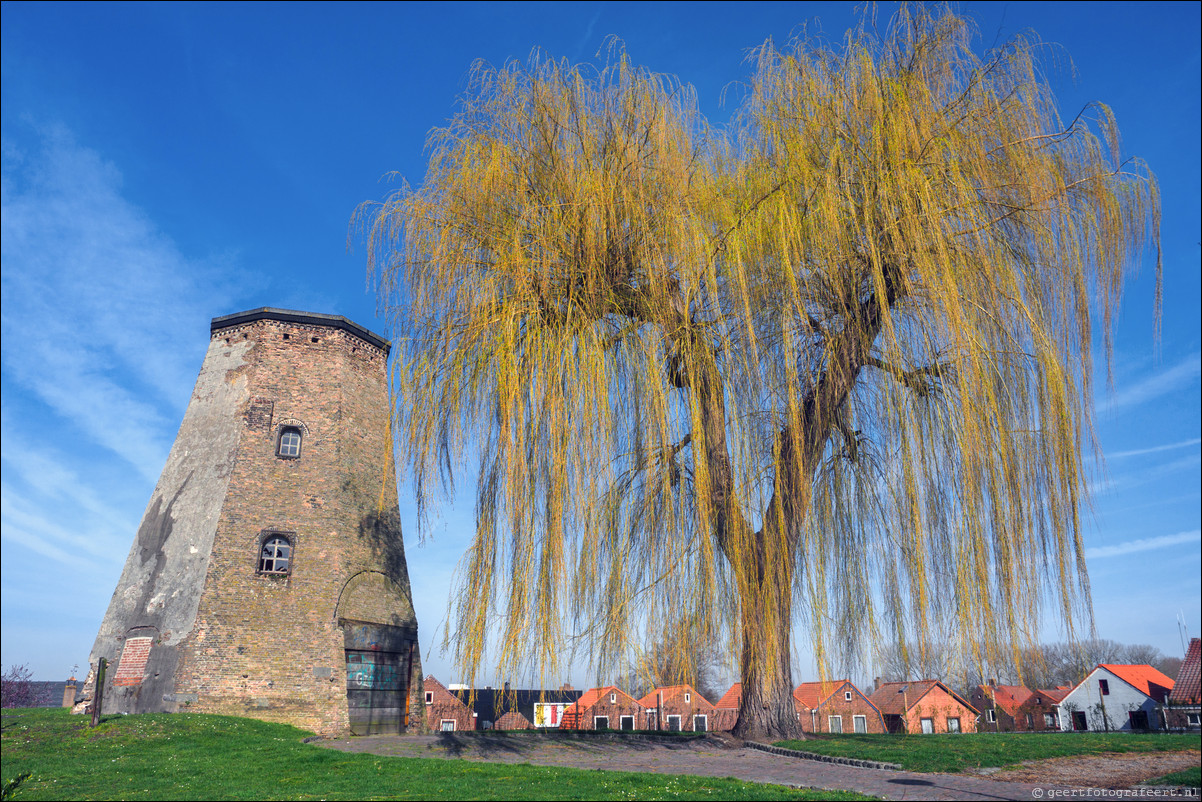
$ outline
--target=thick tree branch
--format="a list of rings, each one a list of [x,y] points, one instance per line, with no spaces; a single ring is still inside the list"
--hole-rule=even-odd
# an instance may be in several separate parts
[[[906,370],[885,362],[875,357],[869,357],[866,364],[890,375],[923,398],[936,391],[941,380],[947,377],[952,368],[951,364],[944,362],[939,362],[910,370]]]
[[[783,522],[785,537],[792,547],[800,535],[800,525],[808,508],[812,474],[834,429],[838,427],[843,406],[855,386],[861,369],[870,362],[872,347],[883,325],[886,311],[894,307],[906,294],[900,266],[888,263],[883,270],[883,294],[872,292],[860,302],[841,331],[828,337],[826,367],[803,401],[799,432],[788,426],[781,429],[776,438],[779,472],[774,492],[764,517],[765,532]]]

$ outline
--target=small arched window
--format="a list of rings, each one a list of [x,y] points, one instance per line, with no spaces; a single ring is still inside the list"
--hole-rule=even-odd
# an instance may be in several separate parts
[[[281,427],[280,431],[277,449],[277,455],[286,458],[299,458],[301,451],[302,436],[300,428],[291,426]]]
[[[292,544],[288,537],[278,534],[270,534],[263,539],[258,563],[258,572],[262,574],[279,575],[287,576],[290,572]]]

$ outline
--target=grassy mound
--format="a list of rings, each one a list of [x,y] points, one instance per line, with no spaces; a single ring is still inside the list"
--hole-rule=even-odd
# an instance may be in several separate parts
[[[13,799],[144,799],[148,800],[269,799],[566,799],[862,799],[866,797],[834,792],[803,792],[781,786],[748,783],[736,780],[468,762],[452,760],[395,758],[339,752],[301,742],[309,733],[290,726],[233,717],[196,714],[106,716],[95,730],[84,716],[72,716],[64,709],[5,709],[2,720],[2,777],[6,783],[29,771],[31,776],[12,790]]]

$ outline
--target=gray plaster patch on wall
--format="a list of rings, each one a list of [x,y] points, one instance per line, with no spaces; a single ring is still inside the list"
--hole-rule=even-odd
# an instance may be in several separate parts
[[[116,688],[111,698],[106,687],[106,711],[129,712],[151,709],[173,692],[177,645],[193,630],[216,530],[234,464],[249,396],[247,379],[243,371],[251,343],[244,340],[229,344],[220,338],[212,339],[173,448],[152,495],[89,658],[93,667],[101,656],[110,660],[112,677],[127,633],[137,627],[153,627],[161,633],[151,651],[144,688]]]

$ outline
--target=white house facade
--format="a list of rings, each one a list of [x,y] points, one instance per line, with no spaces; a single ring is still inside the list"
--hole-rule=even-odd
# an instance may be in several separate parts
[[[1152,667],[1144,665],[1099,665],[1065,696],[1060,705],[1060,728],[1064,731],[1140,731],[1164,729],[1163,706],[1174,682]]]

